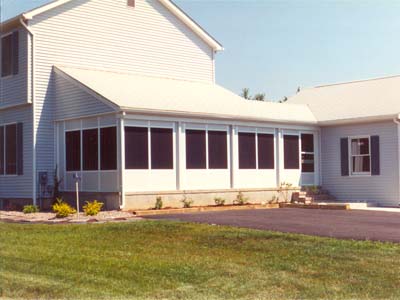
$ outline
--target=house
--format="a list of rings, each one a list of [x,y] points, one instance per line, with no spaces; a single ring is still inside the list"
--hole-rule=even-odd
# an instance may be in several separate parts
[[[398,105],[394,99],[397,92],[395,85],[396,77],[392,78],[304,90],[291,98],[284,104],[245,100],[215,83],[215,56],[223,50],[223,46],[170,0],[58,0],[1,23],[0,136],[0,204],[4,206],[32,202],[38,204],[50,197],[57,178],[65,198],[73,198],[78,181],[81,200],[97,199],[105,202],[108,209],[132,209],[153,207],[157,196],[162,196],[166,206],[178,206],[183,196],[191,197],[197,205],[212,204],[216,195],[232,201],[240,190],[253,201],[270,201],[283,181],[294,186],[322,185],[340,200],[374,201],[382,205],[398,205],[400,197],[399,172]],[[364,97],[368,98],[369,107],[364,109]],[[382,99],[382,95],[389,95],[392,102]]]

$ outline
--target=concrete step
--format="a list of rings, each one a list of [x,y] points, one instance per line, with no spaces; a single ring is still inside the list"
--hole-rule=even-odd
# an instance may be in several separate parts
[[[336,198],[328,194],[318,194],[320,195],[314,195],[313,197],[315,202],[316,201],[335,201],[336,199]]]
[[[299,197],[297,200],[297,202],[307,204],[309,204],[313,202],[313,198],[311,197]]]

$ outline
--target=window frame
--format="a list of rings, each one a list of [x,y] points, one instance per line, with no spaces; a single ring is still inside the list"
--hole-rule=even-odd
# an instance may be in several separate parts
[[[81,125],[79,128],[69,129],[64,129],[64,138],[63,136],[64,142],[64,164],[65,174],[71,174],[79,172],[80,173],[92,173],[99,172],[104,173],[111,172],[115,172],[119,170],[118,163],[118,125],[113,125],[91,126],[82,126],[82,121],[80,121]],[[116,127],[116,146],[117,150],[116,155],[116,169],[108,170],[101,170],[101,129],[106,128],[112,128]],[[90,130],[94,130],[95,128],[97,131],[97,142],[98,146],[97,161],[97,170],[83,170],[83,131]],[[80,131],[80,170],[72,171],[67,171],[67,161],[66,136],[67,132],[75,132]]]
[[[229,127],[225,125],[209,124],[201,124],[189,123],[185,124],[183,129],[184,133],[185,141],[184,145],[185,149],[185,158],[184,156],[185,164],[185,171],[206,171],[204,170],[211,171],[225,171],[230,170],[231,166],[230,131]],[[186,150],[186,130],[205,131],[205,152],[206,168],[196,169],[188,169],[187,166],[186,159],[187,155]],[[209,163],[209,131],[215,131],[222,132],[226,133],[227,145],[227,168],[210,168]]]
[[[6,165],[7,164],[6,159],[7,157],[6,152],[6,135],[7,137],[6,131],[6,127],[12,125],[16,125],[14,126],[18,127],[18,122],[13,122],[9,123],[6,123],[0,124],[0,128],[3,128],[3,171],[2,175],[0,172],[0,177],[15,177],[22,176],[18,174],[18,158],[17,156],[16,166],[16,170],[15,174],[7,174]],[[16,139],[18,134],[18,129],[17,127],[16,134]],[[17,149],[16,151],[16,155],[18,155]]]
[[[7,37],[10,36],[11,36],[11,47],[10,60],[11,58],[10,67],[10,74],[4,75],[3,77],[2,72],[3,74],[2,55],[3,55],[2,51],[0,51],[1,55],[0,56],[0,63],[1,67],[0,70],[1,70],[0,74],[0,78],[3,79],[11,78],[18,75],[19,73],[19,69],[17,74],[14,74],[14,63],[13,59],[14,55],[13,39],[13,34],[19,30],[14,30],[1,35],[0,36],[0,44],[1,48],[3,44],[2,40]],[[17,49],[18,52],[21,50],[19,49]],[[19,53],[18,53],[18,57],[19,57]],[[19,39],[19,34],[18,37]],[[19,60],[18,63],[19,65]]]
[[[255,170],[260,171],[271,171],[275,172],[277,169],[277,144],[276,146],[277,140],[277,135],[275,130],[266,128],[246,128],[242,127],[241,129],[239,126],[236,132],[237,146],[237,169],[240,171],[251,171]],[[240,168],[239,142],[239,133],[251,133],[255,134],[255,151],[256,167],[249,169],[244,169]],[[274,168],[259,168],[259,146],[258,144],[259,140],[259,134],[264,135],[273,135],[273,152]]]
[[[282,133],[282,166],[284,171],[299,171],[301,175],[302,172],[301,167],[301,133],[300,131],[298,132],[287,131]],[[285,136],[295,136],[297,137],[298,145],[298,164],[299,164],[298,168],[286,168],[285,163]]]
[[[127,121],[129,122],[125,122],[123,129],[123,134],[125,134],[125,127],[138,127],[147,129],[148,163],[148,167],[144,169],[130,169],[126,168],[126,163],[123,167],[125,171],[133,172],[138,171],[149,171],[156,172],[175,171],[177,167],[176,156],[176,137],[177,129],[175,123],[171,123],[171,122],[164,124],[160,122],[150,121],[145,122],[147,123],[140,122],[136,122],[132,120]],[[173,168],[171,169],[153,169],[152,166],[151,131],[151,129],[165,129],[172,130],[172,138]],[[125,162],[126,160],[126,152],[125,154]]]
[[[371,136],[369,135],[360,135],[358,136],[350,136],[348,137],[348,141],[349,165],[349,176],[352,177],[368,177],[372,176],[372,167],[371,146]],[[368,139],[368,154],[358,155],[353,155],[351,146],[352,140],[359,140],[361,139]],[[353,172],[353,157],[363,157],[365,156],[369,156],[369,171],[367,172]]]

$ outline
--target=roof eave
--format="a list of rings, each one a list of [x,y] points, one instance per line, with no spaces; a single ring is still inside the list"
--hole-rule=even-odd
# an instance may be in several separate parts
[[[221,114],[214,113],[192,112],[185,111],[165,110],[142,108],[124,107],[120,106],[119,108],[120,112],[123,112],[135,114],[165,116],[173,117],[194,118],[198,118],[216,120],[227,120],[249,122],[266,122],[283,124],[294,125],[299,125],[318,126],[317,121],[295,120],[290,120],[267,118],[261,118],[242,116],[238,115],[236,116]]]
[[[400,114],[390,114],[388,115],[374,116],[360,117],[356,118],[338,119],[334,120],[318,121],[318,125],[323,126],[328,126],[347,125],[363,123],[376,122],[387,121],[391,121],[395,119],[400,119]]]

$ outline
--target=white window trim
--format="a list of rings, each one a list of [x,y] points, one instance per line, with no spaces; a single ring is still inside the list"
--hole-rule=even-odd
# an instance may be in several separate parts
[[[348,138],[348,142],[349,168],[349,176],[352,177],[368,177],[372,176],[371,163],[372,165],[371,150],[371,136],[369,135],[362,135],[358,136],[349,136]],[[353,139],[364,139],[367,138],[369,142],[369,154],[367,155],[352,155],[351,148],[351,143]],[[368,172],[353,172],[353,156],[369,156],[370,164],[370,171]]]

